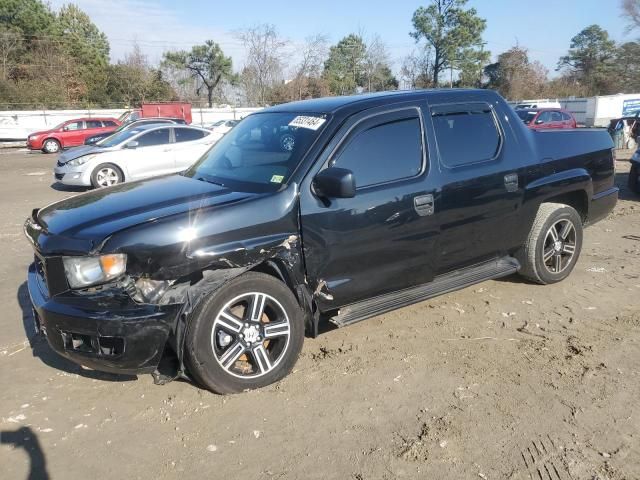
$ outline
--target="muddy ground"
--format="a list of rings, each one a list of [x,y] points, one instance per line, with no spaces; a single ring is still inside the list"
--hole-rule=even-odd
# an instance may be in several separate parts
[[[53,190],[50,179],[55,156],[12,152],[0,154],[0,301],[2,306],[0,337],[0,470],[2,479],[52,478],[355,479],[423,478],[428,479],[639,479],[640,470],[640,201],[625,188],[629,162],[619,160],[617,180],[623,191],[613,215],[586,231],[582,256],[569,280],[554,286],[534,286],[515,277],[492,281],[306,340],[301,359],[292,375],[273,387],[234,396],[220,397],[182,381],[155,387],[150,376],[131,378],[86,371],[56,356],[40,338],[26,339],[31,319],[24,278],[32,253],[20,229],[31,209],[75,193]]]

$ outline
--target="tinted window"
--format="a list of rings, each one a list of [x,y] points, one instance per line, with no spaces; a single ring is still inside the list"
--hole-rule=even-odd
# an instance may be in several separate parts
[[[83,129],[83,124],[82,120],[77,122],[72,122],[65,125],[64,130],[69,131],[73,131]]]
[[[568,114],[563,112],[562,114],[561,112],[562,117],[564,121],[571,121],[572,119],[572,117]]]
[[[90,129],[95,128],[102,128],[102,122],[97,120],[87,120],[86,123],[86,128]]]
[[[422,145],[420,120],[416,117],[378,125],[359,133],[355,134],[341,150],[335,158],[333,165],[353,171],[358,188],[415,176],[420,172],[422,165]]]
[[[169,143],[170,131],[168,128],[161,128],[163,129],[154,130],[146,133],[142,135],[136,139],[138,141],[139,147],[143,147],[167,144]]]
[[[181,142],[191,141],[203,138],[206,132],[201,131],[201,130],[185,128],[175,128],[174,130],[176,143]]]
[[[447,167],[455,167],[493,159],[500,147],[500,137],[491,108],[485,104],[469,104],[465,105],[448,105],[431,108],[437,144],[441,160]]]
[[[113,127],[117,125],[114,121],[106,120],[107,121],[103,121],[104,126],[109,127]]]
[[[562,121],[562,116],[560,112],[551,112],[551,121],[554,122],[558,122]]]

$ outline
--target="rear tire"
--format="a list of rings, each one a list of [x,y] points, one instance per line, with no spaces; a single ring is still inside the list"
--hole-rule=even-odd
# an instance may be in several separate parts
[[[639,178],[640,172],[638,168],[638,165],[632,162],[631,167],[629,174],[628,181],[628,187],[633,193],[640,194],[640,185]]]
[[[292,369],[298,358],[304,339],[304,323],[303,314],[294,295],[284,283],[268,275],[254,272],[248,272],[232,280],[202,302],[194,312],[188,330],[185,347],[185,362],[189,372],[200,385],[216,393],[229,394],[263,387],[278,381],[286,376]]]
[[[564,280],[572,271],[579,257],[583,238],[582,219],[575,209],[568,205],[556,203],[543,203],[539,208],[526,242],[516,256],[522,266],[518,274],[532,281],[541,284],[551,284]]]
[[[58,153],[61,149],[61,145],[60,142],[54,139],[46,139],[43,143],[43,147],[42,149],[43,153],[48,154]]]
[[[91,175],[91,183],[94,188],[102,188],[118,184],[124,182],[124,175],[118,166],[110,163],[106,163],[96,166]]]

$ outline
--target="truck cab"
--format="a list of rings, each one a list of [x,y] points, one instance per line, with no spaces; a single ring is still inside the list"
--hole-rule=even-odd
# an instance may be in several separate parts
[[[186,375],[213,392],[233,393],[274,383],[291,371],[301,349],[305,333],[315,337],[324,321],[343,326],[482,281],[518,273],[530,281],[550,285],[567,278],[579,258],[584,227],[607,216],[617,199],[611,138],[605,131],[575,130],[536,132],[527,129],[511,107],[496,93],[483,90],[428,90],[318,99],[276,106],[247,116],[185,172],[83,194],[33,212],[24,229],[34,248],[35,260],[29,271],[29,289],[41,329],[56,352],[92,368],[129,373],[156,372],[159,360],[172,351],[176,358],[176,375]],[[290,136],[288,142],[275,141],[283,132]]]

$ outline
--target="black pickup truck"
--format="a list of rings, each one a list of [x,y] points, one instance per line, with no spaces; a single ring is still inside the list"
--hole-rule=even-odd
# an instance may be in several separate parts
[[[303,101],[273,107],[248,116],[186,172],[88,192],[34,211],[24,227],[36,255],[27,276],[37,324],[54,350],[75,362],[100,370],[133,373],[154,373],[163,355],[173,355],[177,374],[188,375],[206,388],[222,393],[238,392],[276,382],[290,372],[300,352],[305,334],[315,336],[323,322],[346,325],[488,279],[519,273],[533,282],[551,284],[567,278],[579,257],[584,227],[606,217],[617,201],[612,140],[605,130],[530,131],[499,95],[486,90],[437,90],[384,93]]]

